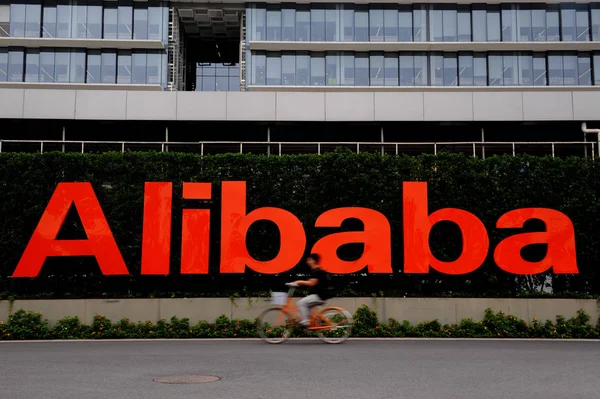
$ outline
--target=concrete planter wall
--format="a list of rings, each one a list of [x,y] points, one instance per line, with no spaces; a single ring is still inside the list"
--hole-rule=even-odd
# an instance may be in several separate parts
[[[52,324],[66,316],[78,316],[83,323],[91,324],[95,315],[103,315],[114,321],[127,318],[133,321],[150,321],[155,322],[162,318],[169,318],[173,316],[189,318],[192,324],[200,320],[213,321],[222,314],[235,319],[254,319],[271,303],[266,298],[241,298],[234,300],[226,298],[207,298],[173,299],[112,299],[32,300],[0,301],[0,320],[6,321],[11,313],[21,309],[42,313]],[[335,298],[327,304],[334,306],[342,306],[353,313],[357,308],[364,304],[376,311],[380,320],[384,321],[389,318],[416,323],[438,319],[441,324],[459,323],[462,318],[482,319],[486,308],[510,314],[530,322],[534,317],[542,321],[555,319],[556,315],[562,315],[568,318],[574,316],[578,310],[582,309],[591,316],[594,324],[600,315],[599,306],[597,300],[559,299],[470,298],[469,298]]]

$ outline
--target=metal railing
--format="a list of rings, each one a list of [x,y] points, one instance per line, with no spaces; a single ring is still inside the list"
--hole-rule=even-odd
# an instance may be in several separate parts
[[[319,154],[331,152],[341,147],[357,152],[378,152],[391,155],[431,153],[436,154],[444,152],[463,153],[484,158],[487,156],[505,154],[514,156],[520,154],[563,156],[579,156],[595,158],[597,149],[597,142],[284,142],[262,141],[215,141],[193,142],[125,141],[84,141],[62,140],[0,140],[0,152],[76,152],[87,153],[139,151],[178,152],[198,153],[202,155],[221,153],[249,153],[271,155],[278,155],[308,153]]]

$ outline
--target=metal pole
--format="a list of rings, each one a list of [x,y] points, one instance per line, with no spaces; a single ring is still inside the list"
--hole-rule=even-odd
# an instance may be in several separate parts
[[[240,148],[239,150],[241,155],[243,152],[243,144],[244,143],[240,142]]]
[[[282,154],[282,145],[280,141],[278,144],[279,156],[283,155]]]
[[[161,143],[161,152],[165,152],[165,143],[163,143],[165,142]]]
[[[357,142],[357,146],[356,151],[357,149],[357,154],[361,153],[360,152],[360,143]]]
[[[512,154],[514,158],[515,155],[515,144],[513,141],[512,146]]]
[[[554,159],[555,155],[555,143],[553,143],[551,144],[552,148],[552,156]]]
[[[476,157],[476,145],[474,141],[473,144],[473,157]]]
[[[316,144],[318,144],[318,155],[321,155],[321,144],[320,142]]]
[[[484,128],[481,129],[482,143],[482,158],[484,159],[486,158],[485,149],[485,143],[484,145],[485,139]]]
[[[395,147],[396,155],[398,155],[399,154],[398,149],[398,143],[396,143]]]
[[[201,156],[205,155],[204,154],[204,143],[201,143]]]
[[[62,142],[63,140],[62,149],[63,154],[65,151],[65,147],[66,133],[66,129],[63,125],[62,134]]]
[[[384,147],[384,129],[382,124],[381,129],[381,144],[382,142],[381,149],[381,155],[383,156],[385,154]]]
[[[2,151],[2,140],[0,140],[0,154]]]
[[[169,150],[168,148],[169,136],[169,129],[167,125],[165,128],[165,135],[166,147],[163,143],[163,152],[164,152],[166,148],[166,152],[170,151]]]
[[[81,152],[83,155],[84,151],[84,143],[82,140],[81,145]]]
[[[267,140],[268,144],[267,153],[269,157],[271,152],[270,149],[270,143],[271,139],[270,130],[270,126],[268,126],[267,129]]]
[[[44,143],[42,140],[40,143],[40,152],[43,153],[44,151]]]
[[[584,156],[587,157],[587,145],[584,144]],[[587,142],[587,135],[584,131],[583,136],[584,134],[584,143]]]
[[[592,159],[596,158],[595,157],[595,145],[593,144],[596,144],[592,142]],[[0,142],[0,147],[1,145],[1,140]],[[0,148],[0,153],[1,151],[1,146]]]
[[[125,151],[125,144],[123,141],[121,144],[122,149],[122,153],[126,152]]]
[[[434,143],[434,155],[437,155],[437,143]]]

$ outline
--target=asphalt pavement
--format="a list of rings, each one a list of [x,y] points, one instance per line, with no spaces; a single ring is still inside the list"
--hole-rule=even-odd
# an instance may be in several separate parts
[[[329,345],[312,340],[290,341],[280,345],[271,345],[256,341],[176,340],[169,341],[23,342],[0,342],[0,396],[4,399],[85,399],[89,398],[134,399],[269,399],[273,398],[398,399],[596,399],[600,397],[600,341],[472,341],[448,340],[440,341],[418,340],[352,340],[340,345]],[[188,375],[208,375],[220,377],[220,381],[192,384],[167,384],[155,382],[156,378]]]

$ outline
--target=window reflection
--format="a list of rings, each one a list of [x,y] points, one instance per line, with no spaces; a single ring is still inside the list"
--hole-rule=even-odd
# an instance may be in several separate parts
[[[459,70],[458,74],[459,80],[459,86],[473,86],[473,54],[459,54]]]
[[[379,42],[383,41],[384,33],[384,14],[382,9],[369,9],[369,22],[370,42]]]
[[[40,82],[51,83],[55,81],[55,53],[53,50],[43,49],[40,52]]]
[[[400,5],[398,17],[399,33],[399,41],[404,42],[408,42],[413,41],[413,16],[412,7],[407,5]]]
[[[29,49],[26,51],[25,62],[26,63],[25,70],[25,82],[39,82],[40,60],[40,51],[37,49]]]
[[[397,8],[388,7],[390,8],[384,10],[384,40],[388,42],[398,42],[398,34],[399,12]]]
[[[310,85],[310,55],[303,53],[299,53],[296,57],[296,85],[305,86]]]
[[[340,68],[341,76],[341,84],[345,86],[355,86],[355,73],[354,69],[355,63],[355,58],[353,53],[342,53],[340,60],[341,64]]]
[[[86,78],[88,83],[96,84],[101,83],[101,50],[92,50],[88,52],[87,59]]]
[[[374,53],[370,55],[370,86],[384,86],[384,58],[383,54],[378,53]]]
[[[276,53],[267,53],[266,74],[267,72],[267,85],[281,85],[281,57]]]
[[[326,84],[329,86],[335,86],[340,84],[339,78],[340,74],[340,55],[336,52],[331,52],[326,54]]]
[[[117,55],[117,84],[132,84],[132,55],[131,51],[119,51]]]
[[[311,62],[310,66],[311,80],[311,86],[325,86],[325,53],[312,53],[310,58]]]
[[[399,75],[399,86],[415,86],[415,78],[416,76],[414,68],[414,58],[412,53],[400,53],[399,60],[399,66],[400,70]]]
[[[357,53],[355,59],[355,86],[369,86],[369,55],[366,53]]]
[[[588,86],[592,84],[591,62],[590,53],[580,53],[578,57],[578,85],[583,86]]]
[[[295,76],[296,72],[295,57],[293,54],[282,54],[282,85],[295,85]]]
[[[8,54],[8,82],[23,82],[24,62],[24,50],[9,49]]]
[[[384,72],[385,86],[398,86],[399,80],[398,74],[399,62],[398,56],[391,54],[387,53],[389,54],[385,54],[384,61]]]
[[[0,49],[0,82],[6,82],[8,78],[8,49]]]

